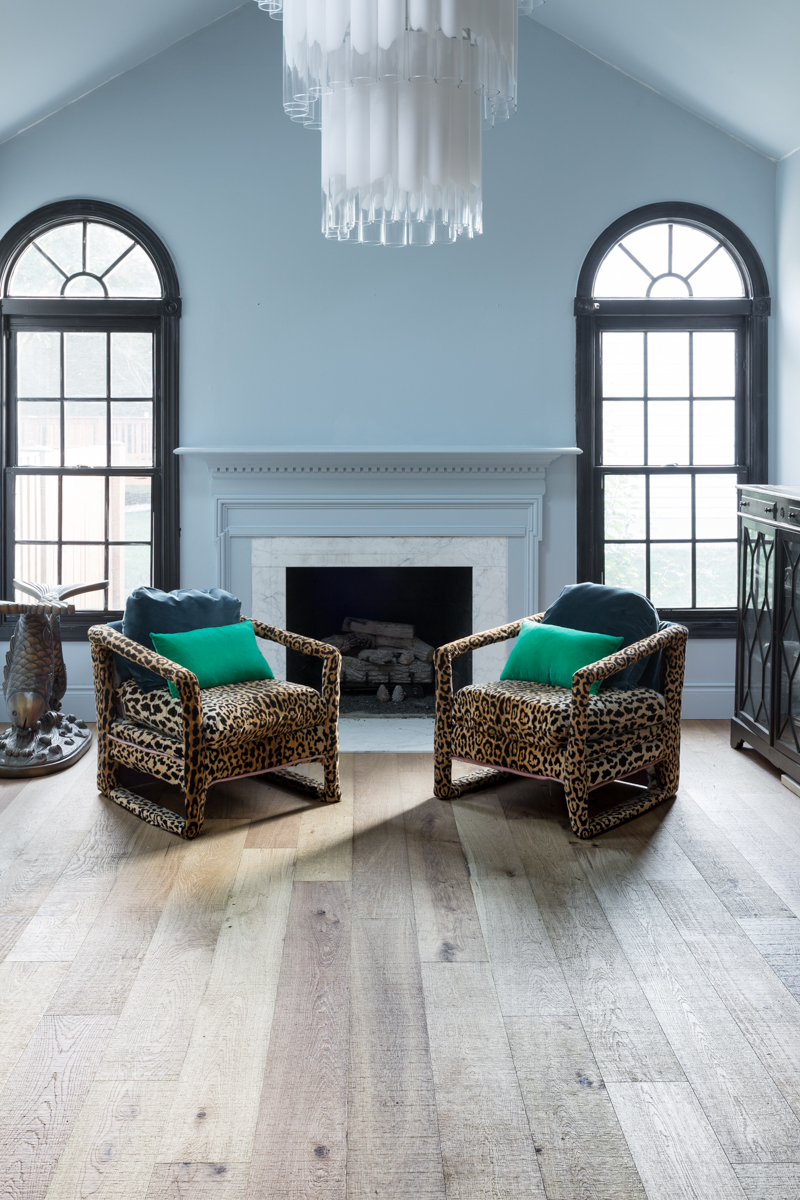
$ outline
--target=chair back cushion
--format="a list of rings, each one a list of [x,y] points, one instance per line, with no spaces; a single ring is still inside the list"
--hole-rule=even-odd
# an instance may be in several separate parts
[[[568,628],[622,637],[622,649],[658,632],[660,625],[657,609],[647,597],[631,590],[590,583],[567,585],[559,597],[544,613],[543,623],[562,626]],[[660,673],[660,653],[655,653],[619,672],[605,681],[602,689],[613,688],[628,690],[639,687],[658,689]]]
[[[152,651],[151,633],[181,633],[199,629],[223,626],[238,623],[241,615],[241,602],[233,595],[220,589],[198,590],[194,589],[176,590],[168,593],[155,588],[141,587],[134,590],[127,599],[121,630],[125,636]],[[165,687],[165,680],[135,663],[127,663],[128,672],[145,692]]]

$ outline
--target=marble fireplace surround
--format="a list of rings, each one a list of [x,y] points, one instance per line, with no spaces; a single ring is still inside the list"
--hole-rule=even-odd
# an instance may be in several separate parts
[[[542,535],[547,466],[559,456],[580,453],[574,448],[499,447],[407,448],[256,447],[206,448],[181,447],[176,454],[204,459],[211,476],[217,550],[217,584],[241,596],[244,611],[278,626],[286,623],[285,569],[294,566],[471,566],[473,570],[473,627],[477,632],[538,610],[538,551]],[[498,678],[507,648],[483,648],[472,657],[475,682]],[[269,658],[276,675],[284,674],[285,653],[274,647]]]

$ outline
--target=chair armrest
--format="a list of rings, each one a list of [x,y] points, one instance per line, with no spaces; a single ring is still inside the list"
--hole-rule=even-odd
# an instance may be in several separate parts
[[[307,655],[323,658],[321,696],[328,710],[328,721],[337,722],[338,718],[341,685],[340,676],[342,656],[338,649],[330,645],[305,636],[289,632],[256,620],[252,620],[253,628],[256,636],[279,644]]]
[[[523,624],[522,619],[497,628],[470,635],[439,647],[435,651],[433,661],[438,669],[454,658],[479,648],[509,640],[518,636]],[[544,614],[540,613],[527,619],[534,621],[541,621]]]
[[[286,631],[251,618],[243,618],[251,621],[257,637],[277,643],[289,648],[305,654],[326,659],[341,658],[341,654],[337,648],[312,638]]]
[[[637,642],[577,671],[573,677],[573,693],[577,694],[578,689],[588,695],[589,687],[594,683],[610,677],[636,662],[648,657],[655,652],[685,646],[689,631],[681,625],[673,625]]]
[[[88,632],[89,639],[92,644],[112,651],[121,657],[145,668],[177,686],[181,682],[187,685],[193,683],[197,688],[197,678],[190,670],[126,637],[121,633],[104,625],[91,626]]]

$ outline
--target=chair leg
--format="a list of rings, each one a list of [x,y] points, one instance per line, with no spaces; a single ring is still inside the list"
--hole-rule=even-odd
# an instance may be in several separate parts
[[[588,803],[588,788],[585,773],[566,773],[563,782],[567,804],[570,824],[575,835],[580,838],[587,838],[593,835],[588,832],[589,826]]]
[[[97,748],[97,788],[100,793],[107,796],[118,787],[119,765],[111,756],[108,738],[102,733],[98,732],[96,740]]]
[[[187,764],[185,769],[184,794],[184,800],[186,811],[185,825],[180,835],[185,839],[192,839],[198,836],[202,831],[205,805],[208,789],[208,779],[205,762],[201,762],[195,765]]]
[[[324,765],[324,800],[329,803],[335,803],[341,801],[341,793],[339,773],[338,746],[335,752],[326,754]]]

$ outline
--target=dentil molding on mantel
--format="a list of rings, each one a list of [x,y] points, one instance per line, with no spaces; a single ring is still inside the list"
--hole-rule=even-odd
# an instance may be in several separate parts
[[[395,447],[329,446],[221,447],[180,447],[175,450],[177,456],[196,457],[205,461],[212,474],[229,475],[254,474],[421,474],[540,475],[556,458],[581,454],[577,447],[491,446],[481,447],[429,447],[401,446]]]

